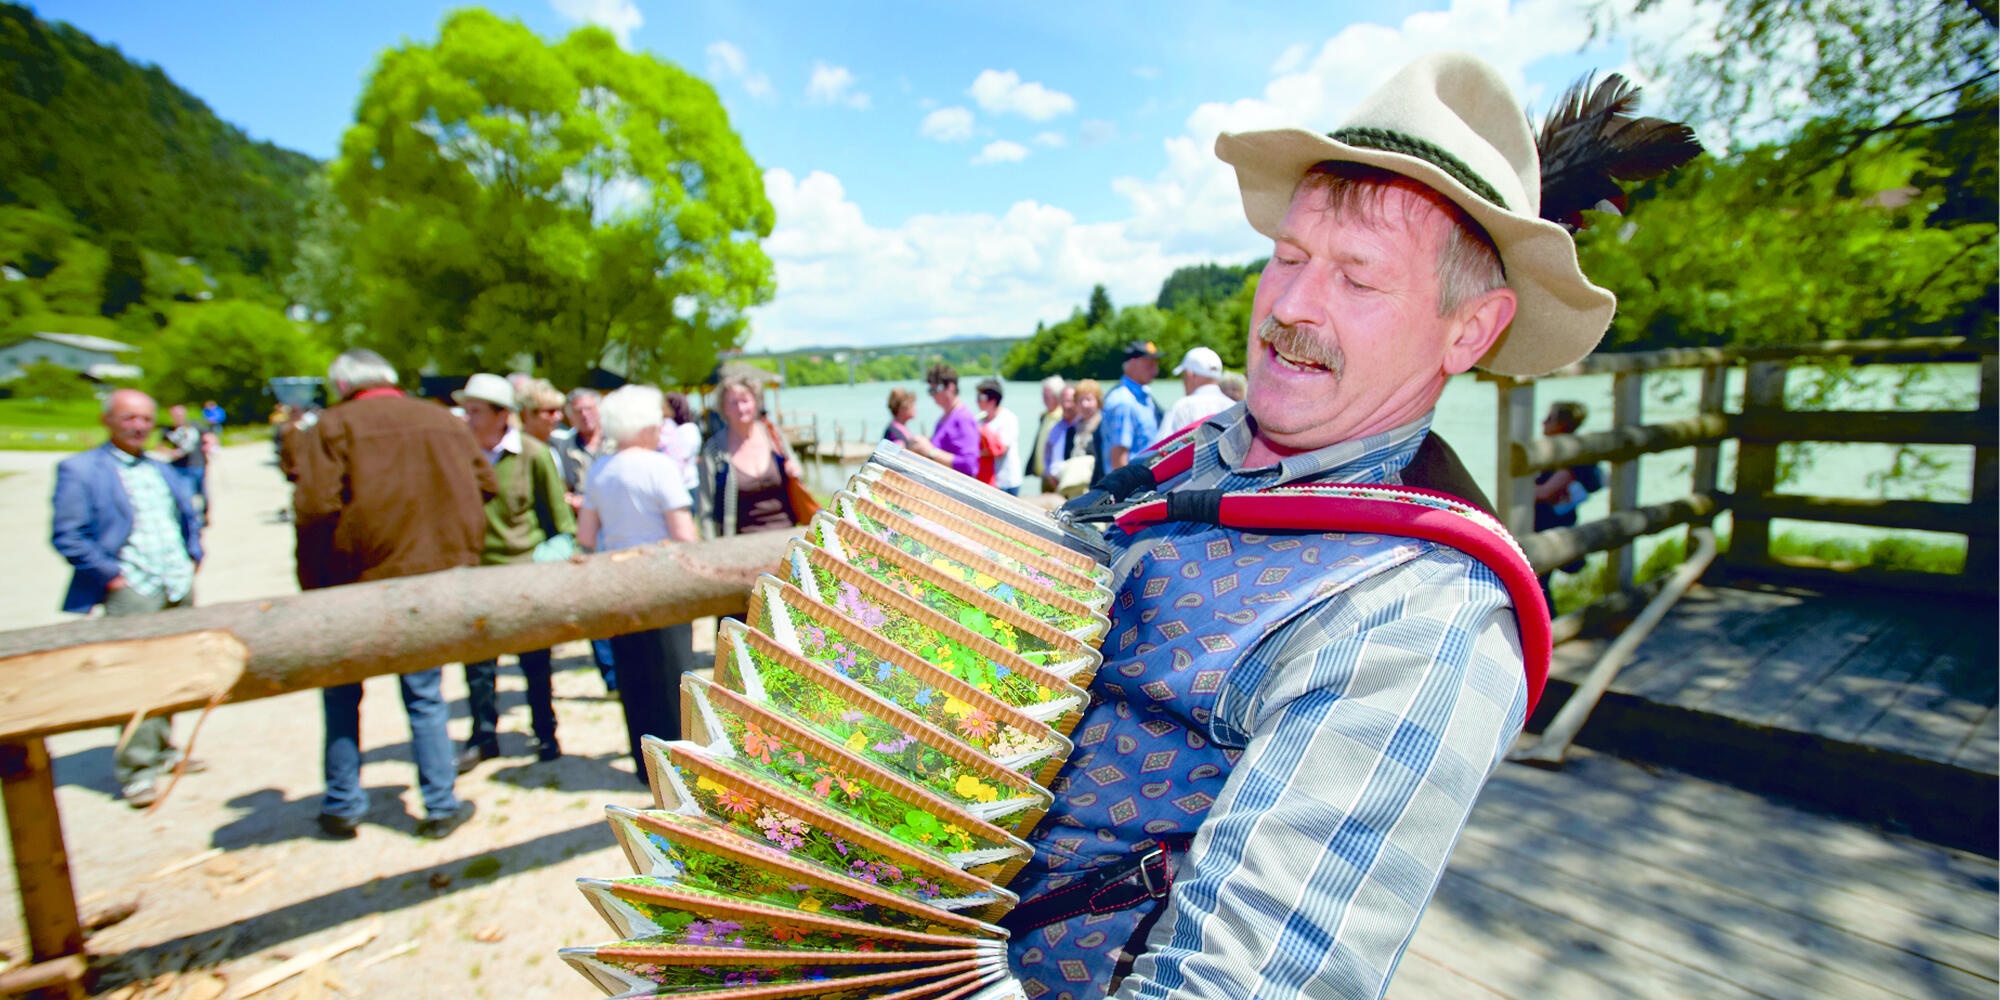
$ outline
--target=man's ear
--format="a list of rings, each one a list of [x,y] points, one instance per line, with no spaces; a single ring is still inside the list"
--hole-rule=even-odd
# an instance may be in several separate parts
[[[1442,361],[1442,369],[1448,375],[1455,375],[1471,369],[1494,345],[1515,316],[1517,299],[1513,289],[1502,287],[1487,292],[1462,306],[1452,324]]]

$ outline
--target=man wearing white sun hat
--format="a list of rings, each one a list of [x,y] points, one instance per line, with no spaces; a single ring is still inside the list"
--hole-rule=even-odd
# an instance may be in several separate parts
[[[1386,990],[1481,786],[1522,728],[1547,662],[1547,616],[1530,574],[1434,541],[1363,532],[1239,530],[1219,512],[1221,495],[1308,484],[1441,483],[1487,507],[1454,459],[1427,438],[1433,409],[1449,377],[1477,366],[1502,374],[1541,374],[1589,354],[1608,326],[1615,299],[1581,275],[1569,230],[1539,217],[1542,187],[1537,147],[1519,105],[1495,69],[1467,54],[1428,55],[1398,72],[1333,133],[1291,128],[1219,136],[1216,153],[1235,168],[1248,221],[1274,244],[1257,289],[1248,334],[1248,396],[1065,508],[1084,521],[1157,493],[1166,519],[1105,529],[1118,591],[1091,707],[1075,731],[1076,751],[1053,786],[1057,801],[1032,838],[1037,856],[1011,884],[1023,901],[1007,918],[1013,971],[1032,1000],[1080,1000],[1107,992],[1140,997],[1378,997]]]

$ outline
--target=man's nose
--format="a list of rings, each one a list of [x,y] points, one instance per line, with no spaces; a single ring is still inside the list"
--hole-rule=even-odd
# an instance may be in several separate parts
[[[1324,321],[1326,313],[1325,293],[1327,282],[1324,276],[1315,274],[1308,265],[1287,278],[1272,304],[1271,315],[1285,325],[1319,324]]]

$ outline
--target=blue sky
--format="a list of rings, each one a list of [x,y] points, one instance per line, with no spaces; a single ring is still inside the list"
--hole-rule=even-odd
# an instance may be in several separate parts
[[[1628,59],[1623,43],[1589,42],[1588,24],[1576,0],[1465,0],[1294,5],[1174,2],[957,4],[655,3],[644,0],[526,0],[487,5],[553,39],[584,22],[606,25],[630,47],[672,61],[712,81],[764,177],[780,221],[766,248],[778,268],[778,297],[753,314],[752,347],[904,342],[970,334],[1017,336],[1064,316],[1101,282],[1121,304],[1151,300],[1173,267],[1214,259],[1238,263],[1268,251],[1240,217],[1231,174],[1209,152],[1217,131],[1296,124],[1330,130],[1354,102],[1414,55],[1455,47],[1481,54],[1513,79],[1523,102],[1537,108],[1584,69],[1621,69]],[[408,40],[431,41],[449,5],[421,0],[287,3],[70,0],[37,4],[44,19],[68,21],[138,61],[154,63],[249,135],[324,158],[334,153],[378,52]]]

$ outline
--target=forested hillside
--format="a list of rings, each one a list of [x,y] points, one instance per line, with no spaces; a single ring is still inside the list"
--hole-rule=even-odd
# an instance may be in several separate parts
[[[0,145],[0,205],[36,211],[65,226],[107,254],[99,313],[114,316],[142,297],[146,275],[144,252],[194,258],[212,273],[248,276],[269,290],[290,267],[306,179],[318,166],[310,156],[250,140],[153,66],[139,66],[67,24],[45,22],[25,7],[0,4],[0,116],[8,140]],[[7,262],[31,276],[58,263],[10,244]],[[15,216],[10,230],[32,224]]]
[[[291,269],[306,181],[320,166],[311,157],[248,138],[153,66],[140,66],[68,25],[41,20],[28,8],[0,3],[0,221],[0,342],[29,332],[70,332],[110,337],[141,346],[146,388],[167,400],[218,398],[239,415],[261,410],[263,379],[322,367],[328,350],[314,334],[287,319],[280,283]],[[69,390],[87,395],[89,387],[73,382]]]

